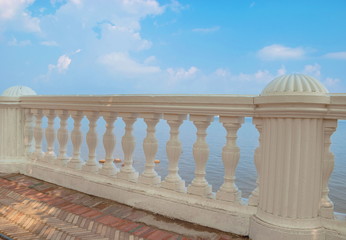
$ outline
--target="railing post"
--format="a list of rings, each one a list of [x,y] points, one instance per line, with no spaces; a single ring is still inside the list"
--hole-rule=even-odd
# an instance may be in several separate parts
[[[45,153],[44,158],[43,158],[45,162],[52,163],[54,163],[55,158],[56,160],[56,155],[54,151],[54,143],[56,135],[54,127],[54,120],[56,116],[55,111],[53,110],[45,110],[43,111],[46,116],[47,116],[48,120],[48,125],[46,129],[45,130],[45,135],[47,143],[47,150]]]
[[[196,195],[203,196],[211,198],[213,197],[212,192],[212,187],[208,183],[205,178],[206,172],[206,164],[209,157],[209,147],[206,141],[206,137],[207,135],[206,130],[210,124],[213,120],[213,116],[207,115],[190,115],[190,120],[193,122],[197,129],[197,134],[196,132],[197,137],[196,141],[193,146],[193,154],[195,162],[195,176],[191,183],[188,187],[188,193]]]
[[[145,169],[143,173],[139,176],[138,182],[143,184],[150,185],[156,185],[160,184],[161,180],[161,178],[157,173],[154,168],[155,168],[155,162],[154,164],[156,154],[158,149],[158,144],[157,140],[155,136],[155,128],[161,117],[161,114],[151,113],[147,113],[142,115],[147,126],[147,135],[143,142],[143,147],[145,155],[146,161]]]
[[[95,127],[96,129],[96,121],[97,121],[99,117],[99,113],[97,112],[87,112],[86,115],[89,121],[89,130],[86,137],[89,153],[88,159],[83,167],[83,170],[88,172],[92,172],[96,173],[98,170],[100,166],[99,165],[96,161],[96,150],[98,139],[97,133]]]
[[[134,169],[132,156],[135,148],[136,142],[132,132],[133,132],[133,125],[137,119],[137,114],[133,113],[121,113],[120,115],[125,123],[126,124],[125,129],[125,133],[123,137],[122,138],[122,147],[124,154],[124,165],[120,170],[120,171],[117,176],[118,178],[130,181],[136,182],[139,176],[138,172]]]
[[[169,163],[168,172],[169,172],[166,178],[161,184],[162,187],[168,189],[180,192],[186,192],[185,181],[181,179],[178,173],[179,168],[178,167],[178,163],[182,150],[181,143],[179,139],[179,128],[182,123],[186,118],[186,114],[164,114],[164,118],[167,122],[170,127],[170,138],[166,145],[166,150],[168,158]]]
[[[113,154],[115,147],[116,141],[115,136],[113,132],[114,127],[114,123],[117,117],[117,114],[112,112],[106,112],[102,113],[103,117],[106,122],[106,130],[103,137],[103,143],[105,151],[105,162],[102,167],[99,171],[100,174],[108,176],[114,176],[119,170],[115,165],[113,162],[114,161]]]
[[[323,190],[322,192],[322,196],[320,204],[321,208],[320,209],[320,215],[321,217],[330,218],[334,218],[334,206],[333,202],[329,199],[328,195],[329,191],[328,185],[330,177],[334,167],[334,155],[330,150],[331,138],[330,140],[331,136],[335,131],[337,126],[337,120],[333,119],[324,119],[323,125],[324,131],[324,156],[322,168],[323,173],[322,186]]]
[[[255,98],[256,110],[256,115],[262,119],[261,136],[261,153],[259,173],[259,186],[260,192],[258,202],[257,213],[252,217],[250,227],[250,238],[256,240],[270,240],[283,239],[287,240],[300,239],[312,240],[317,239],[325,239],[325,231],[320,218],[320,206],[323,189],[323,163],[325,159],[326,135],[331,135],[327,132],[324,118],[330,99],[325,88],[316,80],[306,75],[293,75],[283,76],[273,80],[262,92],[260,96]]]
[[[25,155],[27,159],[30,159],[33,152],[33,136],[34,131],[33,122],[33,113],[32,115],[31,109],[25,109],[25,120],[24,137],[25,151]]]
[[[222,122],[227,132],[226,140],[227,138],[226,144],[223,148],[222,154],[222,158],[224,165],[224,182],[220,189],[216,194],[216,198],[221,200],[235,202],[240,202],[241,197],[241,193],[235,183],[235,171],[239,161],[240,156],[240,152],[239,148],[236,144],[237,132],[241,126],[244,121],[244,117],[226,117],[220,116],[220,122]]]
[[[252,192],[249,198],[249,205],[252,206],[258,206],[258,203],[260,191],[260,185],[259,181],[260,177],[260,171],[262,151],[261,149],[262,143],[261,145],[262,139],[262,119],[260,118],[253,118],[253,123],[257,129],[259,133],[259,145],[256,149],[254,155],[254,161],[257,173],[256,186],[256,188]]]
[[[69,135],[67,128],[67,119],[69,118],[69,114],[68,111],[64,110],[58,110],[57,113],[60,119],[60,126],[58,130],[58,134],[59,152],[56,164],[60,166],[65,166],[69,160],[69,158],[66,154],[67,150],[66,151]]]
[[[73,147],[73,155],[70,161],[68,162],[67,167],[79,170],[81,169],[83,164],[82,160],[80,156],[81,147],[83,136],[82,138],[83,135],[80,128],[81,126],[81,121],[84,116],[82,111],[71,111],[71,115],[74,121],[74,127],[71,134],[71,138]]]
[[[42,147],[42,141],[43,135],[42,124],[42,120],[43,114],[41,109],[35,109],[34,108],[33,113],[35,117],[34,137],[35,141],[35,150],[34,155],[36,160],[41,161],[43,160],[44,152],[43,154]]]

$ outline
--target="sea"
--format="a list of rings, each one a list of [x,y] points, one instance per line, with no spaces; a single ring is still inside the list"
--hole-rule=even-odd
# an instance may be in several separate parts
[[[242,198],[248,198],[251,193],[255,188],[257,175],[254,163],[254,154],[255,150],[258,146],[259,133],[252,123],[252,118],[246,118],[238,132],[237,144],[240,149],[240,159],[236,171],[236,184],[241,192]],[[346,214],[346,121],[339,120],[337,130],[332,136],[331,150],[335,156],[335,166],[329,182],[330,198],[333,202],[335,211]],[[209,146],[210,152],[206,167],[206,178],[215,193],[223,183],[224,173],[222,158],[222,149],[226,141],[226,131],[216,116],[214,120],[207,129],[207,135],[206,139]],[[191,121],[186,120],[181,126],[179,137],[182,144],[182,153],[179,162],[179,174],[185,182],[186,186],[190,184],[194,176],[194,172],[195,164],[193,156],[193,145],[196,140],[196,129]],[[165,120],[160,120],[156,127],[156,136],[159,145],[156,157],[161,162],[156,165],[155,169],[163,180],[166,176],[168,172],[168,161],[166,151],[166,144],[169,139],[169,127]],[[143,149],[143,141],[146,136],[146,125],[142,119],[138,118],[134,125],[133,135],[135,136],[136,144],[133,156],[134,166],[139,173],[143,172],[145,165],[145,157]],[[114,158],[124,159],[123,153],[121,145],[121,140],[125,130],[125,125],[121,118],[118,118],[114,125],[114,133],[116,137],[116,145],[114,153]],[[98,161],[105,158],[105,153],[102,142],[102,139],[106,124],[101,117],[97,122],[98,144],[96,151]],[[85,162],[88,158],[88,150],[85,138],[88,130],[88,121],[85,117],[82,121],[83,142],[81,148],[81,157]],[[72,145],[69,141],[68,148],[68,155],[72,157]],[[73,121],[69,118],[68,125],[70,133],[73,128]],[[54,125],[56,129],[60,126],[57,118]],[[43,122],[43,127],[47,127],[46,118]],[[121,163],[117,163],[117,167],[121,168]],[[58,150],[58,146],[56,142],[56,151]],[[45,149],[45,141],[42,149]]]

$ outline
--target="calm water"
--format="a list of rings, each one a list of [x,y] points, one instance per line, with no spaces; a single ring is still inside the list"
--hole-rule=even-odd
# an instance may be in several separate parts
[[[242,192],[242,197],[247,198],[251,193],[255,187],[255,183],[257,175],[253,161],[255,148],[258,146],[258,133],[254,126],[251,122],[252,118],[246,118],[244,123],[238,132],[238,138],[237,143],[240,148],[240,160],[236,170],[236,184]],[[331,149],[335,156],[335,167],[330,180],[330,197],[335,205],[335,211],[346,213],[346,121],[339,121],[337,130],[332,137],[332,142]],[[215,193],[222,184],[224,176],[222,158],[221,160],[222,149],[225,143],[226,131],[217,119],[209,125],[207,139],[210,150],[210,154],[206,169],[206,179],[212,186]],[[186,120],[180,128],[180,138],[183,150],[179,164],[179,173],[185,181],[187,186],[192,181],[195,166],[192,151],[192,147],[196,139],[196,130],[192,122]],[[160,164],[157,164],[155,169],[163,179],[167,175],[168,161],[166,155],[166,143],[169,138],[169,127],[164,120],[161,120],[156,127],[156,135],[159,145],[159,149],[156,158],[161,160]],[[134,126],[134,131],[133,133],[136,138],[136,146],[133,158],[134,160],[134,166],[140,173],[144,170],[145,162],[145,157],[142,146],[143,140],[146,135],[146,125],[142,119],[138,119]],[[124,134],[124,129],[125,125],[121,119],[118,119],[115,124],[116,146],[114,157],[123,159],[123,154],[121,146],[121,139]],[[102,143],[102,136],[105,130],[105,123],[103,119],[98,120],[97,132],[99,133],[99,144],[97,150],[97,159],[103,159],[105,155]],[[81,153],[83,159],[87,161],[88,155],[87,146],[84,138]],[[82,131],[86,134],[88,130],[88,121],[84,118],[82,121]],[[71,143],[68,146],[68,154],[72,156],[72,148]],[[73,128],[71,118],[68,125],[70,132]],[[58,128],[59,124],[57,120],[54,127]],[[45,121],[43,127],[47,126]]]

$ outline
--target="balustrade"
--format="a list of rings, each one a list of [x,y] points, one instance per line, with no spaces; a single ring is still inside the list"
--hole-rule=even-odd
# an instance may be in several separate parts
[[[71,137],[73,148],[73,155],[71,159],[68,163],[68,167],[75,169],[81,169],[83,163],[81,158],[80,155],[82,140],[82,133],[80,128],[81,126],[81,121],[84,116],[82,112],[83,111],[73,111],[72,110],[71,115],[74,121],[74,127],[71,133]]]
[[[58,110],[57,113],[60,119],[60,127],[58,131],[59,152],[59,155],[58,155],[56,164],[60,166],[65,166],[69,160],[69,158],[66,153],[67,153],[67,145],[69,136],[67,128],[67,120],[69,117],[68,111],[64,110]]]
[[[129,113],[122,113],[121,116],[126,125],[125,128],[125,133],[123,137],[122,138],[122,147],[124,154],[124,164],[117,176],[118,178],[130,181],[136,182],[139,176],[138,172],[134,169],[133,164],[133,160],[132,158],[135,147],[135,142],[136,144],[135,138],[133,135],[133,125],[137,119],[137,114]]]
[[[328,234],[338,240],[345,236],[346,223],[334,211],[334,205],[328,196],[329,192],[328,183],[334,167],[334,156],[330,149],[330,139],[336,128],[338,119],[346,119],[346,96],[318,95],[316,91],[307,96],[273,94],[265,92],[260,96],[102,96],[89,97],[73,96],[61,98],[42,96],[22,98],[20,110],[25,118],[21,127],[24,138],[22,145],[25,162],[21,172],[71,188],[115,200],[136,207],[200,224],[243,235],[249,235],[253,239],[280,239],[281,235],[288,239],[295,239],[303,234],[308,239],[324,239]],[[257,173],[256,185],[247,202],[241,199],[242,188],[237,186],[235,176],[238,165],[242,160],[237,142],[238,132],[244,121],[244,117],[253,117],[253,124],[259,133],[259,144],[255,151],[253,160]],[[221,151],[215,154],[210,161],[223,160],[220,175],[221,188],[213,190],[207,174],[210,149],[207,140],[207,129],[214,120],[214,116],[220,116],[218,125],[226,130],[226,142]],[[180,160],[182,153],[185,132],[179,133],[187,118],[196,129],[196,140],[190,148],[190,163],[195,165],[194,174],[190,185]],[[165,156],[160,156],[161,169],[167,165],[167,174],[161,182],[162,172],[155,170],[155,161],[158,151],[159,144],[155,129],[161,119],[165,119],[164,123],[169,131],[169,137],[165,147]],[[138,142],[134,135],[135,123],[138,117],[143,118],[146,128],[146,135],[143,142]],[[124,157],[122,166],[118,169],[114,162],[114,151],[117,145],[121,145]],[[119,142],[115,141],[118,130],[114,127],[119,116],[125,124],[124,134]],[[97,123],[101,116],[106,121],[105,132],[98,136]],[[87,143],[88,158],[83,162],[81,148],[83,141]],[[104,151],[105,161],[101,166],[98,162],[97,150]],[[143,147],[144,156],[137,156],[133,161],[135,149]],[[82,124],[82,120],[85,116],[89,122],[87,131]],[[46,129],[42,129],[42,121],[45,117],[49,121]],[[144,165],[144,171],[139,174],[137,163]],[[60,119],[60,125],[56,131],[53,124]],[[74,124],[71,132],[67,127],[70,121]],[[68,156],[67,149],[72,149],[72,157]],[[45,153],[42,148],[45,140],[47,148]],[[98,144],[98,137],[103,137],[102,144]]]
[[[236,202],[240,202],[241,193],[235,183],[235,171],[239,161],[240,153],[239,147],[236,144],[237,132],[244,120],[243,118],[231,117],[226,117],[220,116],[220,122],[222,122],[227,132],[226,140],[226,144],[222,151],[222,158],[224,165],[224,171],[225,173],[224,182],[220,189],[217,193],[216,198],[222,200]]]
[[[54,127],[54,120],[56,116],[55,111],[53,110],[44,110],[43,112],[46,117],[47,115],[48,121],[48,126],[45,131],[45,135],[47,143],[47,151],[45,152],[44,159],[45,162],[52,163],[55,161],[56,157],[56,155],[54,151],[54,143],[56,135]]]
[[[105,162],[100,170],[100,174],[108,176],[112,176],[116,174],[119,170],[116,167],[113,162],[114,161],[113,154],[115,146],[116,141],[115,136],[113,132],[114,127],[114,123],[117,117],[117,114],[109,112],[103,113],[103,115],[106,122],[106,130],[103,137],[103,143],[105,151]]]

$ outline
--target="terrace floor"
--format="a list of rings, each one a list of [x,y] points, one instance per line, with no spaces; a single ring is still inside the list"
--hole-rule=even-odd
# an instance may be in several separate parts
[[[134,240],[146,239],[155,240],[186,240],[190,239],[231,240],[249,239],[234,235],[176,220],[171,219],[141,210],[136,209],[116,202],[82,193],[20,174],[8,174],[0,173],[0,239],[34,240],[39,239],[65,239],[69,240],[86,239],[101,240],[106,239],[125,240],[129,239]]]

